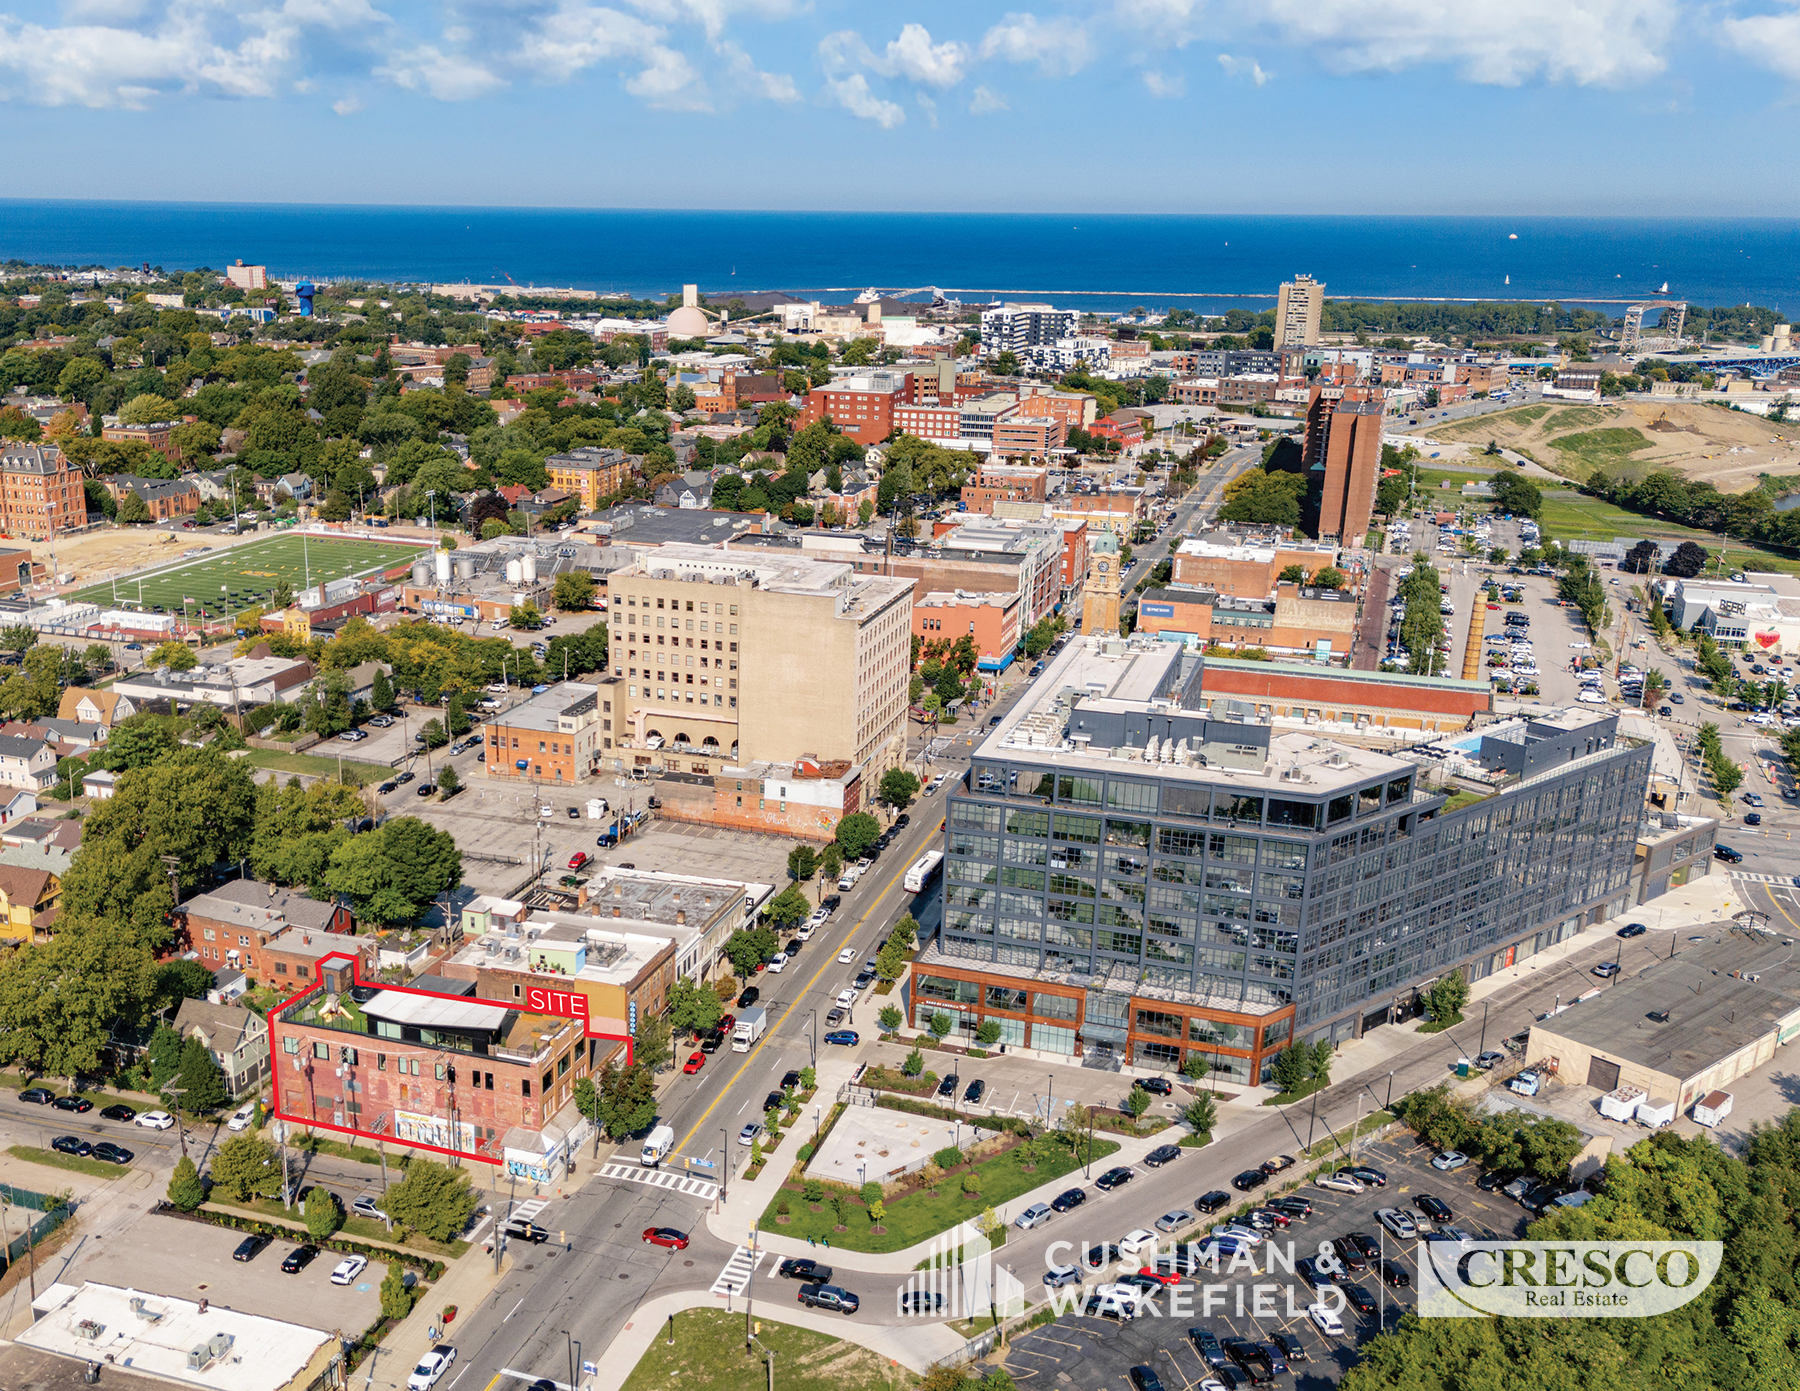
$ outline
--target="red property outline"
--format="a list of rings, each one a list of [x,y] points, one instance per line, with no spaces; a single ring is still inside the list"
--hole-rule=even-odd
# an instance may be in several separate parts
[[[361,956],[346,952],[333,952],[318,960],[315,982],[280,1001],[269,1013],[271,1062],[272,1116],[290,1124],[307,1126],[444,1155],[502,1166],[504,1158],[404,1140],[393,1134],[384,1134],[288,1114],[282,1110],[281,1077],[275,1027],[287,1009],[324,988],[324,968],[331,962],[347,962],[355,985],[436,999],[474,1000],[504,1009],[513,1008],[501,1002],[480,1000],[476,997],[450,996],[411,987],[364,981],[360,975]],[[556,1014],[545,1011],[521,1011],[584,1023],[583,1037],[623,1042],[626,1048],[626,1066],[631,1066],[634,1047],[633,1037],[593,1031],[590,1017],[584,1014]]]

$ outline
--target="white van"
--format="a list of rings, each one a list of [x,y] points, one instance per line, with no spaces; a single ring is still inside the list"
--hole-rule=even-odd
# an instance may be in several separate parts
[[[492,620],[491,627],[493,631],[498,632],[506,629],[510,626],[508,617],[497,617]]]
[[[645,1167],[657,1167],[673,1148],[675,1137],[672,1127],[665,1125],[655,1127],[647,1138],[641,1153],[641,1164]]]

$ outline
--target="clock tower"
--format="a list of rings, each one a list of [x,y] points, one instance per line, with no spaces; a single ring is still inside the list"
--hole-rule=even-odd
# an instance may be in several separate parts
[[[1121,589],[1119,541],[1112,531],[1100,531],[1094,538],[1090,554],[1090,568],[1084,585],[1082,614],[1084,635],[1091,637],[1116,637],[1120,634]]]

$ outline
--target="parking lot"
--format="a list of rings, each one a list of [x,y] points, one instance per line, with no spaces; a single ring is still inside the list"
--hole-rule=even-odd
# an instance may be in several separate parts
[[[245,1233],[166,1216],[148,1215],[108,1236],[103,1243],[81,1242],[71,1247],[66,1266],[60,1258],[46,1271],[52,1278],[77,1285],[85,1280],[192,1300],[201,1299],[252,1315],[301,1322],[313,1327],[361,1330],[379,1315],[379,1286],[387,1271],[384,1262],[371,1262],[351,1286],[332,1285],[328,1276],[341,1257],[326,1250],[298,1274],[283,1274],[280,1263],[300,1242],[278,1238],[247,1263],[231,1259]]]
[[[1387,1185],[1350,1195],[1303,1183],[1293,1193],[1313,1204],[1312,1214],[1271,1237],[1283,1250],[1291,1241],[1295,1258],[1318,1254],[1321,1244],[1357,1231],[1377,1240],[1385,1259],[1406,1273],[1407,1285],[1390,1289],[1373,1269],[1349,1272],[1344,1280],[1374,1301],[1375,1312],[1363,1315],[1348,1301],[1340,1314],[1345,1335],[1331,1337],[1317,1329],[1304,1311],[1315,1299],[1301,1278],[1280,1268],[1273,1276],[1204,1268],[1197,1284],[1185,1283],[1153,1296],[1129,1322],[1072,1313],[1012,1340],[1004,1364],[1015,1378],[1093,1391],[1121,1391],[1131,1366],[1151,1365],[1171,1391],[1189,1391],[1217,1371],[1207,1368],[1188,1330],[1204,1327],[1223,1343],[1234,1339],[1268,1345],[1278,1333],[1297,1339],[1307,1360],[1288,1364],[1293,1385],[1301,1389],[1334,1386],[1354,1360],[1359,1342],[1395,1324],[1417,1297],[1418,1242],[1396,1240],[1374,1217],[1378,1208],[1400,1208],[1429,1229],[1415,1203],[1419,1195],[1431,1194],[1450,1206],[1453,1224],[1480,1239],[1517,1236],[1530,1219],[1526,1211],[1499,1194],[1479,1191],[1475,1164],[1447,1174],[1430,1168],[1431,1150],[1417,1144],[1411,1132],[1396,1126],[1387,1136],[1359,1144],[1355,1162],[1385,1172]],[[1196,1230],[1201,1231],[1250,1205],[1243,1199]],[[1117,1241],[1125,1233],[1092,1231],[1092,1241]],[[1196,1176],[1196,1195],[1214,1184]],[[1280,1189],[1272,1185],[1253,1196],[1276,1196]]]

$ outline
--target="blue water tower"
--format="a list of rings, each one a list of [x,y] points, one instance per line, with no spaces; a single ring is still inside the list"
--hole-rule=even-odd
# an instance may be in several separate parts
[[[313,302],[315,291],[313,284],[308,281],[302,281],[296,286],[295,295],[298,305],[298,311],[301,316],[308,317],[313,316]]]

